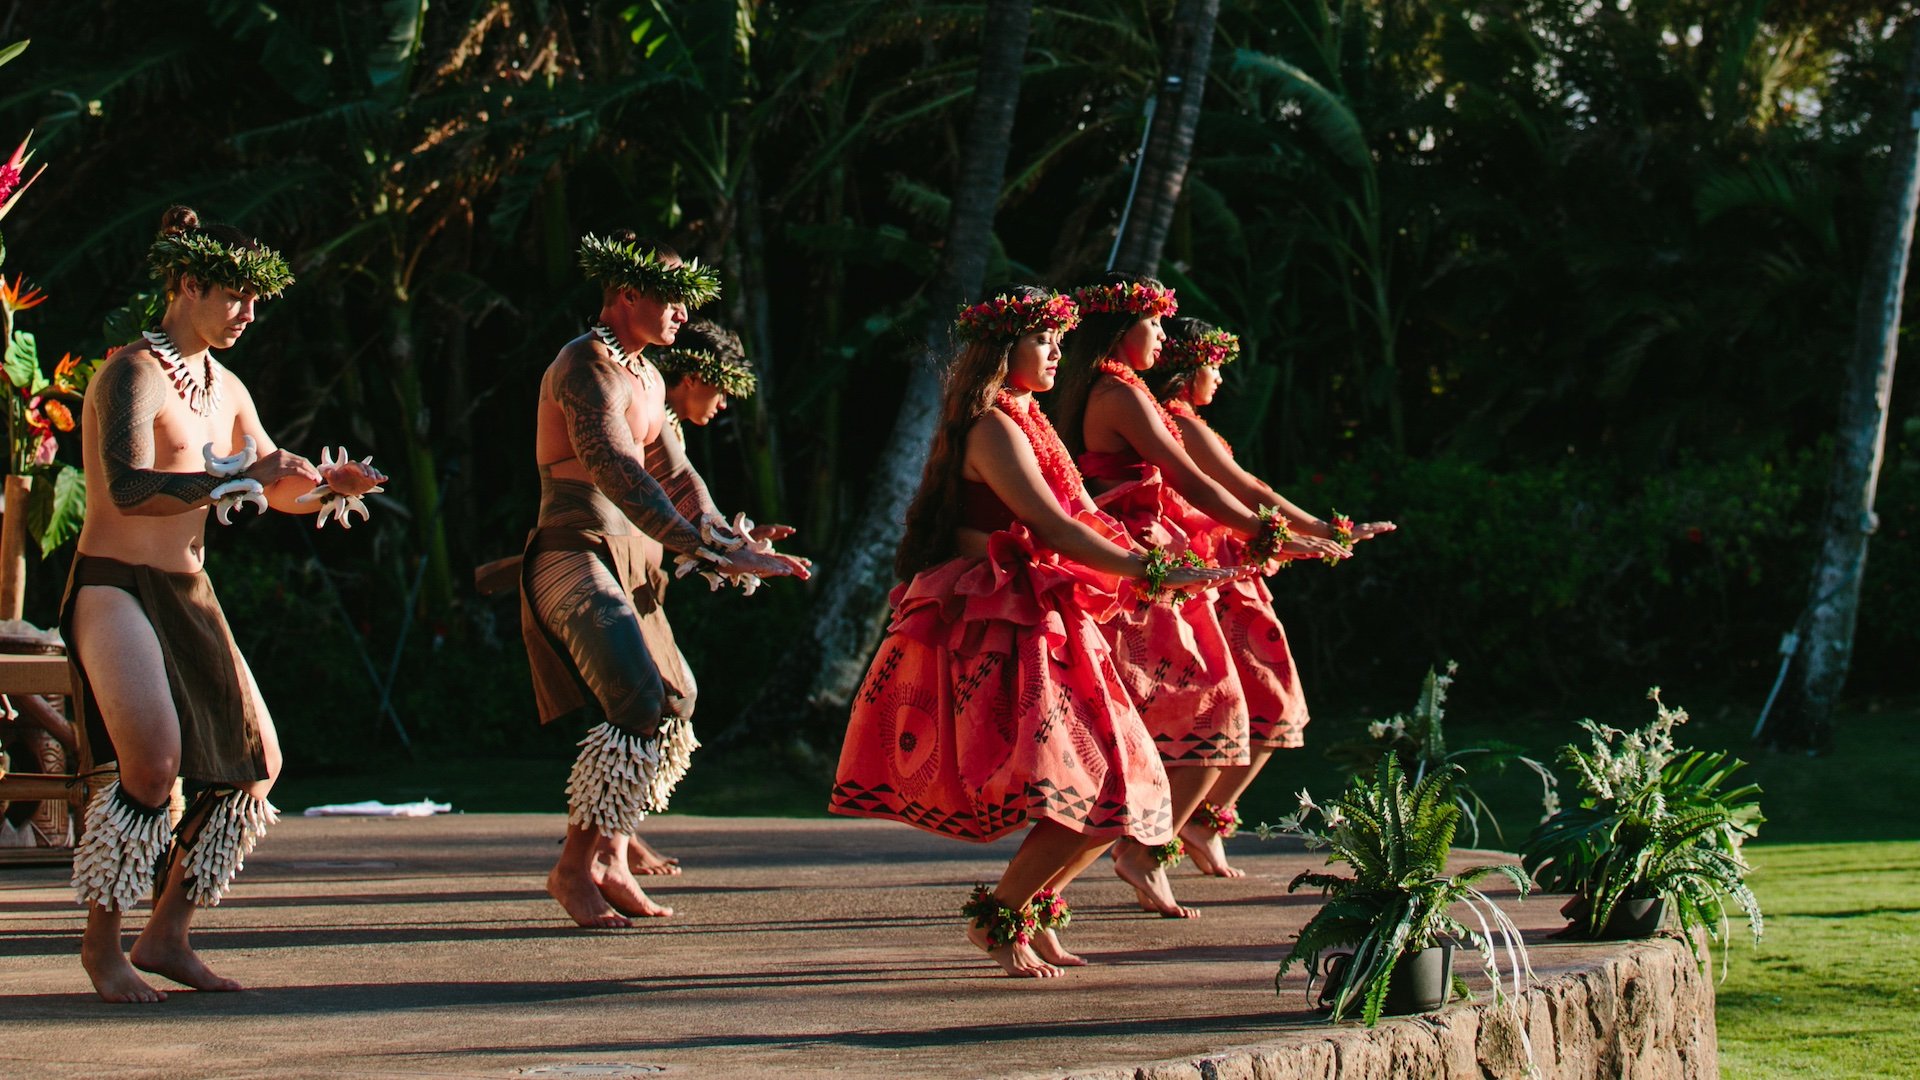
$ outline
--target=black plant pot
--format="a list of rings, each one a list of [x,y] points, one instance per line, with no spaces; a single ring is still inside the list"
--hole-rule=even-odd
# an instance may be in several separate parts
[[[1602,936],[1609,939],[1634,939],[1651,937],[1660,931],[1664,924],[1667,911],[1667,901],[1664,896],[1655,898],[1623,900],[1616,905],[1603,930]]]
[[[1435,947],[1403,953],[1389,978],[1388,991],[1382,1003],[1382,1014],[1401,1015],[1437,1010],[1445,1005],[1451,991],[1453,943],[1448,942]],[[1326,965],[1319,1001],[1323,1009],[1330,1008],[1345,983],[1352,955],[1343,953],[1331,957]]]
[[[1607,922],[1597,934],[1590,933],[1588,927],[1592,912],[1592,902],[1584,896],[1575,896],[1562,906],[1561,913],[1571,920],[1571,925],[1554,936],[1591,940],[1623,940],[1647,938],[1659,932],[1665,921],[1667,902],[1664,897],[1624,900],[1617,903]]]
[[[1390,977],[1388,992],[1383,1003],[1383,1013],[1406,1014],[1437,1010],[1446,1004],[1451,990],[1453,944],[1449,942],[1435,947],[1402,954]]]

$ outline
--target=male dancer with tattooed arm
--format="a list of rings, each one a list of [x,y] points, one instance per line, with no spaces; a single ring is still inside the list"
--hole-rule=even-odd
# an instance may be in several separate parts
[[[166,997],[139,976],[136,967],[201,990],[238,990],[239,983],[213,973],[188,944],[194,907],[216,905],[274,813],[265,798],[282,763],[274,725],[203,571],[205,530],[210,509],[224,522],[239,505],[346,517],[384,478],[368,465],[324,460],[321,468],[272,444],[246,389],[209,351],[233,345],[253,319],[256,300],[277,295],[293,279],[280,255],[230,226],[201,225],[191,209],[169,209],[148,258],[169,299],[161,325],[105,359],[85,398],[82,429],[88,510],[60,615],[79,703],[99,771],[72,873],[77,896],[89,909],[81,960],[98,993],[110,1002],[157,1002]],[[128,955],[121,950],[121,918],[148,892],[158,861],[165,861],[151,916]],[[206,783],[174,830],[165,808],[177,776]]]
[[[700,516],[687,519],[653,473],[697,483],[676,440],[658,438],[666,421],[664,379],[642,349],[671,344],[692,307],[718,296],[713,272],[626,233],[582,239],[581,258],[588,276],[602,287],[602,306],[594,329],[565,346],[543,377],[537,411],[536,454],[541,483],[540,514],[522,559],[522,625],[541,722],[579,716],[593,723],[568,781],[569,824],[566,842],[548,880],[549,892],[582,927],[625,927],[630,917],[672,914],[646,897],[629,868],[629,839],[647,813],[663,811],[697,744],[690,725],[696,687],[659,605],[668,578],[663,553],[675,553],[681,575],[695,570],[715,583],[807,574],[806,563],[734,534],[714,515],[702,485],[686,505]],[[662,460],[647,461],[650,444]]]

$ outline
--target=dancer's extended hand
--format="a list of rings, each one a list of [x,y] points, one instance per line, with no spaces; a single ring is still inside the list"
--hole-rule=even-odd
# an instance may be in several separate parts
[[[1281,547],[1282,557],[1293,559],[1328,558],[1338,560],[1350,557],[1352,553],[1333,539],[1301,535],[1296,535]]]
[[[262,456],[241,475],[259,482],[264,489],[282,480],[298,478],[310,485],[318,485],[325,482],[317,468],[307,459],[283,449],[276,449],[272,453]]]
[[[751,539],[774,542],[786,539],[794,535],[798,531],[792,526],[776,523],[755,525],[751,531]]]
[[[1192,567],[1180,566],[1169,571],[1165,579],[1165,587],[1171,590],[1207,589],[1243,576],[1244,567]]]
[[[1397,525],[1390,521],[1378,521],[1358,524],[1353,528],[1353,541],[1357,542],[1397,530]]]
[[[722,573],[729,575],[749,574],[762,578],[792,576],[805,580],[810,577],[810,564],[807,560],[776,553],[764,553],[742,548],[729,553],[720,568]]]

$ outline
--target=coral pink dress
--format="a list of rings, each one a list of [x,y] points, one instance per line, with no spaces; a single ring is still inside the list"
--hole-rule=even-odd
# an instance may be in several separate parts
[[[1177,604],[1129,601],[1105,627],[1120,672],[1167,766],[1221,766],[1250,764],[1248,705],[1216,609],[1215,592],[1209,589]],[[1134,540],[1178,554],[1194,547],[1195,538],[1219,527],[1165,483],[1159,470],[1130,450],[1118,453],[1084,452],[1077,461],[1086,478],[1112,485],[1095,497],[1100,509],[1115,518]]]
[[[1173,836],[1169,790],[1159,755],[1119,676],[1098,622],[1116,611],[1119,580],[1062,559],[1042,546],[983,483],[966,484],[964,517],[967,527],[991,532],[985,557],[957,557],[926,569],[893,591],[893,620],[855,700],[828,809],[837,814],[896,819],[936,833],[977,841],[995,840],[1036,819],[1054,820],[1086,835],[1128,836],[1147,844],[1162,844]],[[1062,499],[1062,506],[1099,528],[1099,517]]]
[[[1227,639],[1228,651],[1249,705],[1251,745],[1264,749],[1292,749],[1304,746],[1304,730],[1310,719],[1306,699],[1284,629],[1275,611],[1273,596],[1264,580],[1257,577],[1232,581],[1218,590],[1215,610]],[[1197,543],[1202,555],[1219,565],[1242,564],[1249,559],[1246,542],[1233,531],[1215,524],[1200,536]],[[1199,417],[1187,408],[1177,407],[1171,411],[1212,432]],[[1219,440],[1230,456],[1232,449]]]

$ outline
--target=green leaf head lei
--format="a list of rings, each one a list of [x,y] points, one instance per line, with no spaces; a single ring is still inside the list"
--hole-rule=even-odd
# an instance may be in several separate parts
[[[579,247],[579,262],[586,277],[606,288],[628,288],[665,303],[683,303],[693,309],[718,299],[721,294],[719,273],[695,259],[672,265],[655,250],[636,241],[589,233],[582,237]]]
[[[681,375],[694,377],[716,388],[729,397],[737,400],[749,397],[757,390],[757,376],[737,336],[710,321],[702,320],[687,325],[680,330],[674,343],[651,356],[655,364],[667,376]]]
[[[251,290],[261,298],[278,297],[295,280],[288,264],[280,253],[255,241],[250,244],[224,238],[207,229],[192,227],[176,231],[164,229],[150,247],[147,261],[153,277],[170,285],[185,277],[237,291]]]

